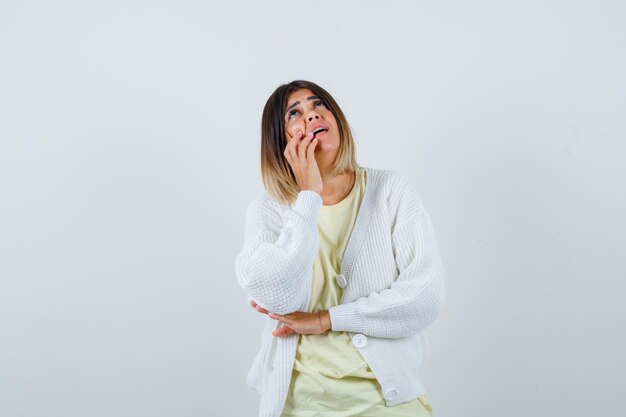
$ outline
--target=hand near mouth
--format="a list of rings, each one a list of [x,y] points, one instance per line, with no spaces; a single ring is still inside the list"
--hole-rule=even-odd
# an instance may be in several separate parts
[[[315,133],[309,132],[302,140],[303,132],[300,129],[296,134],[288,143],[285,149],[284,154],[294,173],[297,183],[301,190],[312,190],[322,195],[323,187],[320,171],[315,158],[315,150],[319,140],[313,138]]]

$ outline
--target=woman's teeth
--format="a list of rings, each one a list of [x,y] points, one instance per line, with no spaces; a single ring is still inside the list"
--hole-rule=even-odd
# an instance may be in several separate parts
[[[327,132],[326,131],[326,129],[320,128],[321,129],[316,129],[314,132],[313,138],[314,137],[315,137],[319,134]]]

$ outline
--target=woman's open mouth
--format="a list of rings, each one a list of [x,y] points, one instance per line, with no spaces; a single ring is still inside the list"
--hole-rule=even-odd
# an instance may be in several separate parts
[[[313,133],[313,138],[317,138],[317,137],[325,135],[328,129],[323,128],[319,127],[321,128],[317,128]]]

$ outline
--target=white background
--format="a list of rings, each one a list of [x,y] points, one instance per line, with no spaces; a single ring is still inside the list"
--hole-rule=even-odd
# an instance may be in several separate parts
[[[260,117],[265,100],[278,85],[302,77],[324,86],[342,106],[354,131],[359,164],[403,172],[414,182],[433,221],[446,269],[446,308],[427,332],[431,351],[422,374],[436,416],[619,416],[625,382],[625,224],[626,7],[623,1],[439,1],[435,2],[297,1],[14,1],[0,0],[0,417],[253,416],[257,413],[258,395],[244,384],[246,373],[259,346],[262,316],[246,304],[246,295],[235,282],[234,259],[242,245],[245,210],[250,200],[263,192],[260,174]]]

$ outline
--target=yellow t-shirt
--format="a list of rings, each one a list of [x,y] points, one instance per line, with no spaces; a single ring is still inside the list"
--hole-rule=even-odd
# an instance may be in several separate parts
[[[288,394],[281,417],[345,417],[349,416],[372,417],[432,417],[432,409],[425,394],[413,400],[390,407],[385,404],[379,384],[360,352],[354,347],[348,333],[343,331],[329,331],[318,335],[300,335]],[[355,184],[348,196],[334,205],[322,205],[318,222],[319,240],[319,250],[313,266],[312,294],[309,308],[310,312],[325,310],[340,303],[343,291],[336,279],[340,273],[342,258],[359,209],[365,187],[366,177],[364,169],[358,166]]]

